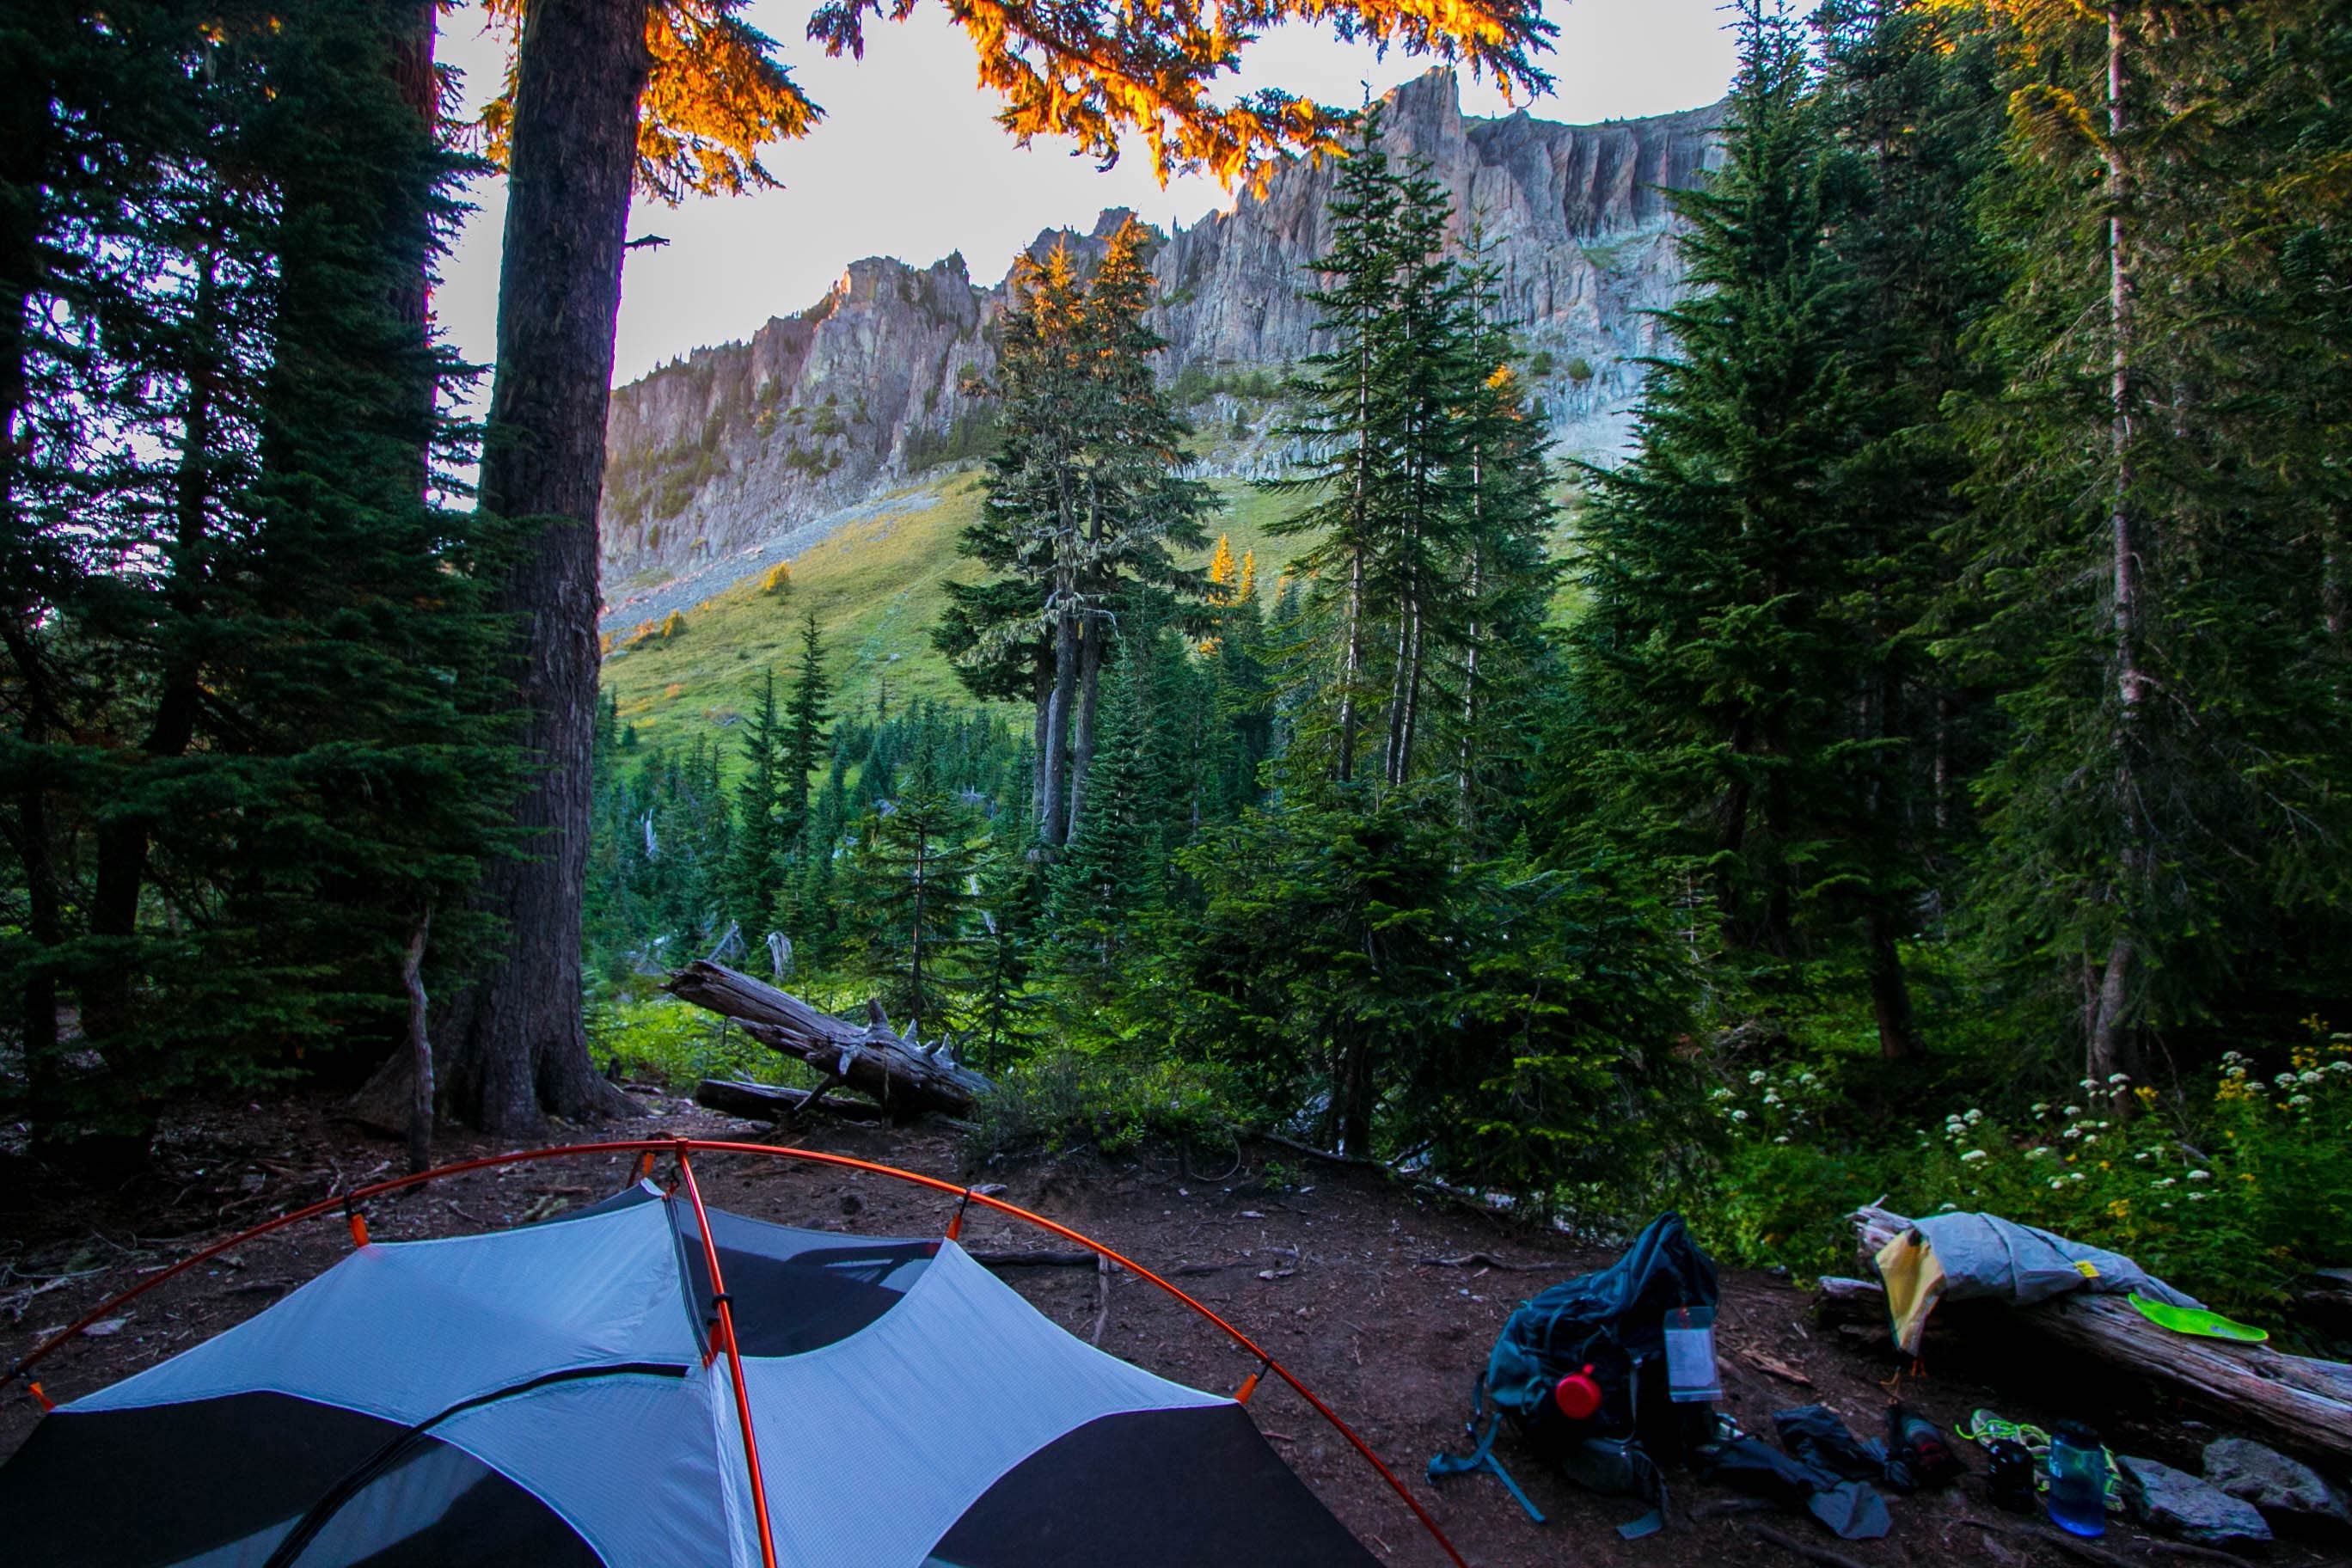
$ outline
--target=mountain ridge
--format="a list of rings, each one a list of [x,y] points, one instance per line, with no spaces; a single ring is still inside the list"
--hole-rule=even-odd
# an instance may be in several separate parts
[[[599,530],[611,630],[641,619],[651,585],[680,575],[717,588],[807,548],[877,496],[989,447],[989,408],[980,387],[995,362],[990,329],[1008,301],[1007,282],[981,286],[957,252],[922,268],[883,257],[853,261],[823,300],[735,342],[698,350],[614,391],[608,423],[608,468]],[[1536,395],[1562,451],[1595,457],[1621,447],[1643,374],[1635,360],[1658,347],[1651,311],[1673,301],[1682,282],[1664,190],[1690,184],[1716,159],[1724,105],[1591,125],[1463,115],[1454,74],[1439,67],[1389,93],[1383,137],[1391,153],[1422,159],[1455,202],[1455,232],[1477,214],[1502,274],[1502,303],[1519,326]],[[1323,248],[1332,162],[1294,163],[1223,211],[1160,237],[1152,260],[1163,296],[1150,319],[1169,342],[1161,368],[1202,427],[1202,471],[1243,478],[1278,470],[1286,458],[1265,428],[1272,374],[1317,349],[1306,264]],[[1047,228],[1026,249],[1038,256],[1061,242],[1092,253],[1127,212],[1110,208],[1087,231]]]

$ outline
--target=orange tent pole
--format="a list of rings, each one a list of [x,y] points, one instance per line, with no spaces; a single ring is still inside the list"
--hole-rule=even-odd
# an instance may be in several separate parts
[[[746,1457],[764,1568],[777,1568],[761,1462],[737,1340],[730,1301],[721,1276],[719,1259],[686,1143],[681,1141],[677,1149],[677,1165],[698,1222],[710,1279],[719,1336],[726,1352]]]
[[[667,1138],[595,1142],[485,1156],[373,1184],[287,1213],[189,1256],[94,1309],[35,1348],[0,1376],[1,1389],[97,1321],[177,1275],[260,1237],[353,1203],[446,1176],[539,1160],[576,1155],[677,1152],[682,1162],[688,1151],[789,1158],[877,1173],[977,1203],[1072,1241],[1149,1281],[1208,1320],[1278,1376],[1343,1436],[1391,1488],[1458,1568],[1468,1564],[1429,1513],[1352,1428],[1276,1358],[1227,1321],[1165,1279],[1092,1238],[1029,1210],[954,1183],[897,1167],[821,1151],[723,1141]]]

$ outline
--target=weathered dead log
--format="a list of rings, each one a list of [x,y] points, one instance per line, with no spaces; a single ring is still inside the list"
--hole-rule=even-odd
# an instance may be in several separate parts
[[[875,1008],[871,1021],[862,1026],[823,1013],[790,994],[740,973],[709,962],[696,962],[673,973],[664,988],[685,1001],[739,1021],[747,1036],[771,1048],[810,1063],[880,1104],[895,1117],[909,1120],[933,1110],[952,1117],[969,1117],[978,1095],[990,1086],[983,1076],[914,1047],[898,1036]]]
[[[2174,1333],[2152,1324],[2120,1297],[2077,1291],[2029,1307],[2011,1309],[2012,1321],[2055,1344],[2140,1376],[2235,1426],[2254,1431],[2277,1447],[2297,1450],[2337,1469],[2352,1463],[2352,1364],[2287,1355],[2266,1348]],[[1873,1205],[1852,1215],[1865,1268],[1886,1243],[1910,1228],[1910,1219]]]
[[[887,1114],[880,1107],[865,1102],[829,1099],[815,1100],[814,1091],[738,1080],[702,1079],[698,1085],[693,1099],[706,1108],[749,1120],[775,1121],[813,1110],[853,1121],[880,1121]]]
[[[1814,1309],[1815,1321],[1825,1323],[1856,1323],[1886,1331],[1889,1327],[1885,1289],[1875,1280],[1824,1276],[1818,1280]]]
[[[1048,1267],[1096,1267],[1099,1256],[1090,1251],[1014,1248],[996,1250],[982,1249],[968,1251],[968,1255],[975,1261],[991,1268]]]

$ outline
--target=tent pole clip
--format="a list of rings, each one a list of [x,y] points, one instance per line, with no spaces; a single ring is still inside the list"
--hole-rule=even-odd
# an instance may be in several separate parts
[[[959,1239],[967,1210],[972,1197],[972,1191],[968,1185],[963,1191],[961,1203],[946,1232],[946,1240],[954,1241]]]
[[[371,1244],[364,1208],[356,1205],[348,1196],[343,1203],[343,1211],[355,1247],[363,1247]]]
[[[1259,1366],[1247,1376],[1234,1397],[1237,1405],[1246,1405],[1264,1374],[1272,1367],[1271,1357],[1262,1357]]]

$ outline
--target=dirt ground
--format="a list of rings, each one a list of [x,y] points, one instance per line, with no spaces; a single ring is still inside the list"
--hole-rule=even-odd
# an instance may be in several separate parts
[[[1167,1276],[1267,1348],[1354,1427],[1411,1488],[1469,1563],[1487,1568],[1596,1563],[1689,1565],[1801,1559],[1755,1532],[1757,1523],[1859,1565],[1990,1562],[2009,1568],[2074,1561],[1990,1503],[1979,1473],[1942,1493],[1890,1499],[1895,1531],[1879,1542],[1838,1542],[1805,1517],[1716,1511],[1731,1495],[1675,1474],[1669,1531],[1629,1544],[1613,1532],[1641,1505],[1585,1493],[1502,1443],[1498,1450],[1550,1522],[1533,1524],[1489,1476],[1426,1481],[1429,1456],[1459,1446],[1471,1382],[1506,1316],[1526,1296],[1612,1256],[1276,1147],[999,1166],[961,1173],[948,1135],[825,1121],[783,1141],[963,1181],[1004,1184],[1004,1197],[1087,1233]],[[0,1366],[138,1279],[247,1226],[398,1169],[399,1149],[329,1118],[324,1100],[299,1098],[204,1107],[166,1130],[151,1169],[118,1183],[75,1180],[19,1160],[0,1163]],[[1805,1293],[1769,1275],[1726,1269],[1717,1334],[1727,1411],[1745,1429],[1769,1436],[1771,1411],[1819,1400],[1864,1436],[1879,1434],[1888,1387],[1946,1429],[1981,1405],[2021,1420],[2091,1419],[2116,1447],[2190,1468],[2215,1431],[2074,1365],[2050,1365],[1948,1308],[1919,1376],[1855,1336],[1813,1323]],[[352,1242],[338,1215],[254,1242],[134,1301],[110,1333],[74,1340],[37,1370],[51,1398],[70,1400],[164,1358],[261,1310],[346,1254]],[[1003,1276],[1061,1325],[1118,1354],[1160,1374],[1209,1390],[1236,1389],[1255,1363],[1212,1325],[1143,1279],[1078,1268],[1012,1268]],[[780,1222],[877,1236],[937,1236],[953,1213],[952,1198],[877,1175],[756,1156],[704,1156],[695,1163],[714,1205]],[[449,1178],[371,1206],[370,1229],[382,1242],[491,1229],[595,1200],[628,1179],[628,1160],[580,1156]],[[1446,1557],[1381,1479],[1297,1394],[1269,1377],[1249,1408],[1277,1450],[1374,1552],[1398,1564],[1444,1564]],[[676,1100],[656,1100],[656,1115],[613,1135],[745,1138],[761,1130]],[[974,1206],[961,1239],[972,1250],[1066,1246],[1019,1222]],[[39,1416],[19,1383],[0,1396],[0,1458],[16,1450]],[[2118,1520],[2102,1546],[2129,1564],[2183,1562]],[[441,1161],[499,1152],[496,1144],[460,1136],[442,1141]],[[2280,1546],[2265,1561],[2288,1565],[2342,1561],[2327,1552]],[[1476,1253],[1513,1267],[1444,1263]]]

